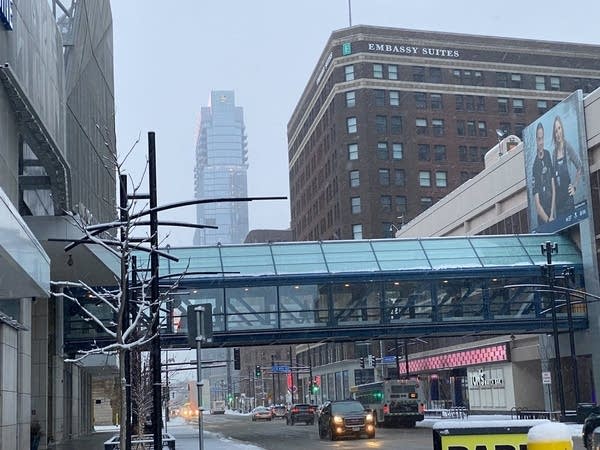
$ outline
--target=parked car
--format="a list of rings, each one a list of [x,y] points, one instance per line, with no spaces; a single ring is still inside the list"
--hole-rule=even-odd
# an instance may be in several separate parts
[[[284,405],[274,405],[271,407],[272,417],[275,419],[279,418],[280,419],[286,419],[287,409]]]
[[[308,404],[299,404],[293,404],[289,409],[287,413],[286,419],[286,423],[293,426],[294,424],[299,422],[303,422],[308,425],[313,425],[315,422],[315,409],[312,405]]]
[[[270,408],[263,406],[258,406],[251,411],[251,415],[252,421],[256,421],[263,420],[271,421],[272,419],[272,413],[270,409]]]
[[[600,412],[596,411],[588,415],[584,422],[582,430],[582,436],[583,444],[586,449],[591,450],[592,448],[592,436],[595,428],[600,427]]]
[[[342,401],[333,401],[324,405],[319,416],[318,423],[319,438],[328,438],[333,441],[340,437],[351,436],[359,438],[363,435],[370,439],[375,438],[375,422],[372,414],[364,409],[361,403],[355,400],[346,400]]]

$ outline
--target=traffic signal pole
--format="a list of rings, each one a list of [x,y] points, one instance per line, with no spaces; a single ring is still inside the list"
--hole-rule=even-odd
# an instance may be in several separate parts
[[[275,372],[273,371],[274,365],[274,356],[272,353],[271,358],[271,362],[272,382],[272,403],[275,404],[276,404],[276,400],[275,402],[276,397],[275,392]]]
[[[293,391],[294,386],[293,367],[293,363],[292,348],[293,347],[289,346],[290,364],[290,374],[291,384],[290,388],[291,398],[291,402],[293,405],[294,401],[294,389]]]
[[[161,396],[162,392],[161,355],[159,317],[159,261],[157,252],[159,243],[158,238],[157,193],[157,177],[155,133],[149,131],[148,136],[149,190],[150,222],[150,230],[151,252],[150,257],[151,279],[151,314],[152,320],[151,327],[152,337],[150,353],[152,376],[152,390],[153,408],[152,412],[153,446],[157,449],[162,448],[162,401]]]
[[[313,405],[313,378],[312,365],[310,357],[310,351],[309,354],[309,403]]]

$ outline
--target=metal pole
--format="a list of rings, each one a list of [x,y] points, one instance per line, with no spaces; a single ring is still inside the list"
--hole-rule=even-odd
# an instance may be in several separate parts
[[[198,415],[199,439],[199,450],[203,450],[204,446],[203,439],[203,423],[202,392],[203,383],[202,382],[202,366],[201,349],[204,330],[202,329],[203,325],[203,314],[204,308],[200,306],[195,307],[197,330],[196,342],[197,362],[197,398],[199,414]]]
[[[170,397],[169,382],[169,367],[168,348],[166,351],[166,360],[165,358],[166,366],[166,374],[165,372],[166,377],[165,384],[166,382],[165,389],[166,398],[165,401],[165,432],[169,431],[168,430],[168,426],[167,424],[169,421],[169,401]]]
[[[397,374],[397,380],[399,380],[401,379],[400,374],[400,364],[399,349],[399,345],[398,338],[395,338],[395,358]]]
[[[410,374],[409,373],[409,369],[408,350],[408,346],[407,339],[404,339],[404,357],[405,361],[406,379],[409,379]]]
[[[313,385],[313,380],[312,363],[312,359],[310,353],[310,345],[308,350],[309,366],[309,384],[308,388],[309,392],[309,403],[313,404],[313,391],[312,393]]]
[[[168,429],[167,424],[170,420],[170,410],[169,406],[170,398],[169,373],[169,367],[168,348],[166,351],[166,386],[165,393],[167,398],[165,400],[165,430],[167,433]],[[173,303],[174,302],[170,301],[168,307],[167,329],[171,332],[173,332]],[[168,273],[171,274],[171,260],[167,258]],[[166,244],[166,249],[167,253],[170,253],[170,244]]]
[[[554,267],[552,264],[552,253],[557,250],[557,245],[547,241],[542,247],[542,254],[546,254],[547,259],[546,270],[547,279],[550,293],[551,307],[551,312],[553,331],[553,336],[555,356],[557,377],[557,388],[559,397],[561,418],[559,419],[563,421],[566,414],[563,380],[562,376],[561,359],[556,307],[556,300],[554,290]]]
[[[252,388],[251,381],[253,384],[253,382],[251,370],[249,367],[248,372],[248,381],[247,379],[248,387],[248,394],[250,400],[253,396],[252,393]],[[248,413],[251,408],[251,406],[252,402],[250,401],[248,407]]]
[[[296,386],[297,401],[300,403],[304,401],[303,400],[301,396],[300,387],[301,389],[300,382],[300,371],[299,356],[300,355],[296,354],[295,362],[296,366],[296,379],[295,383],[293,380],[293,385]],[[292,376],[292,381],[293,379],[293,374]]]
[[[572,368],[573,368],[573,383],[575,394],[576,405],[580,403],[580,393],[578,375],[578,365],[574,337],[573,320],[572,316],[570,294],[566,292],[566,300],[569,334],[570,352]]]
[[[230,406],[229,401],[230,394],[233,397],[234,390],[233,389],[232,368],[231,365],[232,355],[232,351],[231,347],[226,349],[227,359],[226,366],[227,388],[225,402],[227,410]]]
[[[278,399],[278,403],[281,403],[281,391],[282,393],[281,386],[281,381],[280,383],[281,377],[281,373],[277,373],[277,385]]]
[[[159,316],[160,312],[159,303],[159,262],[157,253],[158,247],[158,215],[155,209],[157,206],[157,177],[155,136],[155,132],[148,132],[148,141],[149,181],[150,231],[151,244],[150,267],[152,276],[151,281],[151,333],[154,336],[151,343],[151,360],[153,387],[153,444],[155,449],[162,449],[162,410],[161,391],[162,387],[161,364],[161,352],[159,330]]]
[[[348,5],[349,23],[350,28],[352,25],[352,21],[351,4],[351,0],[348,0]]]
[[[271,357],[271,361],[272,379],[272,403],[274,404],[278,403],[276,401],[275,382],[275,373],[273,369],[274,369],[274,356],[272,353]]]
[[[130,353],[131,361],[131,368],[130,373],[131,387],[132,393],[135,389],[133,388],[139,388],[140,383],[141,365],[141,357],[139,349],[137,349]],[[131,303],[129,305],[131,315],[134,316],[137,312],[136,304],[137,300],[137,257],[132,254],[131,261],[131,285],[133,289],[130,290]],[[137,425],[138,425],[139,421],[138,413],[139,407],[135,398],[131,398],[131,423]],[[143,433],[143,430],[137,432]]]
[[[127,244],[127,226],[126,224],[128,220],[127,175],[120,174],[120,220],[122,224],[120,228],[121,256],[122,254],[121,267],[121,276],[123,288],[122,297],[122,329],[121,336],[130,327],[129,310],[129,291],[128,287],[129,281],[129,260],[128,262],[129,255],[128,251],[125,247]],[[125,450],[131,450],[132,428],[131,418],[132,416],[131,393],[131,354],[128,348],[124,355],[125,395],[126,408],[125,429]]]
[[[294,386],[293,367],[292,347],[290,344],[289,348],[290,362],[290,374],[291,384],[290,388],[291,396],[291,402],[293,405],[294,401],[294,389],[293,391]]]
[[[555,295],[553,291],[553,284],[554,270],[553,266],[548,266],[549,280],[549,287],[551,298],[553,336],[555,351],[555,358],[557,374],[557,379],[559,399],[560,404],[561,422],[565,416],[565,401],[564,397],[562,373],[561,362],[560,344],[559,339]]]

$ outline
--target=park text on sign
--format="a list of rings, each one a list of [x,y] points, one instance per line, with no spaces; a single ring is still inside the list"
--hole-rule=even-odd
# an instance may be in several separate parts
[[[542,372],[542,383],[545,384],[551,384],[551,372]]]
[[[0,19],[5,29],[9,30],[13,30],[12,21],[12,0],[0,0]]]

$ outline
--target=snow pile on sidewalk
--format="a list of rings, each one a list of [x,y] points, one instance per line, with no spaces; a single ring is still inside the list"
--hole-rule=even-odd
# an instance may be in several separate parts
[[[262,448],[249,444],[225,437],[217,433],[206,431],[204,432],[205,442],[210,442],[210,447],[206,446],[212,450],[263,450]]]

